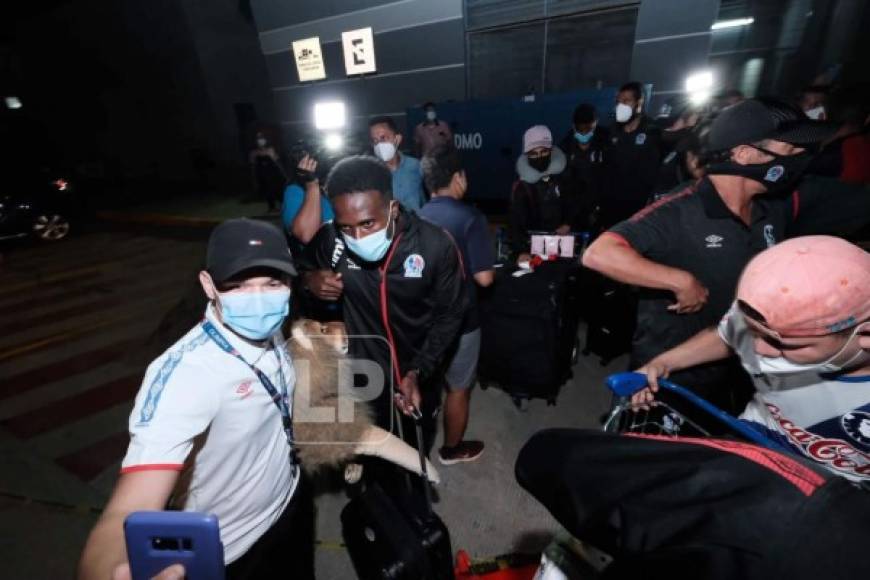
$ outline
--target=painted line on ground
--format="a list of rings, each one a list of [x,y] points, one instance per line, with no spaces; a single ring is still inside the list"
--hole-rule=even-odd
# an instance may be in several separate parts
[[[56,401],[34,410],[4,420],[0,422],[11,434],[21,439],[28,439],[75,422],[116,405],[133,400],[142,383],[142,372],[137,372],[94,387],[77,395]]]

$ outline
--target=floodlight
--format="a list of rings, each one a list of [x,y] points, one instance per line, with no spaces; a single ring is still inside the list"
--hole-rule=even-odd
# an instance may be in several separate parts
[[[345,128],[346,120],[346,116],[345,103],[338,101],[326,102],[315,103],[314,110],[314,115],[315,127],[320,130],[332,130]]]
[[[694,104],[698,105],[706,101],[711,97],[713,88],[713,75],[711,71],[705,70],[690,75],[686,78],[685,85],[685,89],[689,96],[690,101]]]

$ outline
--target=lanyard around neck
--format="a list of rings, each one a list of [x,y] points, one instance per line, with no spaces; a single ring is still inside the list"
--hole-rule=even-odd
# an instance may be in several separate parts
[[[258,368],[246,360],[227,340],[210,321],[204,320],[201,325],[207,336],[225,352],[233,356],[250,368],[257,377],[269,395],[279,411],[288,444],[293,450],[294,444],[294,437],[291,412],[287,398],[287,388],[286,383],[282,385],[284,392],[279,392],[270,379]],[[281,359],[275,348],[278,359],[279,369],[281,364]]]
[[[389,348],[393,372],[393,379],[397,388],[400,383],[402,377],[397,354],[396,344],[393,337],[389,316],[388,307],[389,307],[388,296],[387,278],[388,270],[403,234],[399,232],[383,264],[380,268],[380,273],[381,277],[379,287],[379,297],[382,321],[384,327]]]

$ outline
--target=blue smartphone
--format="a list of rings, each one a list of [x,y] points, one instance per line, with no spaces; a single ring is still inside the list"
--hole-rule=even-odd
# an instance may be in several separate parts
[[[171,565],[179,563],[185,567],[187,580],[223,580],[225,575],[223,546],[221,542],[217,517],[210,514],[179,511],[139,511],[131,513],[125,520],[124,529],[128,556],[133,580],[149,580]]]

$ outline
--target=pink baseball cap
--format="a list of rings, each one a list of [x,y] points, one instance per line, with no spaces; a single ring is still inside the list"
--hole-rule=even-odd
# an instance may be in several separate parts
[[[541,125],[536,125],[528,129],[525,133],[523,139],[523,154],[527,153],[536,148],[541,147],[552,148],[553,142],[552,135],[548,127]]]
[[[842,239],[828,236],[806,236],[785,241],[762,252],[752,259],[742,273],[737,290],[737,298],[762,316],[767,327],[781,336],[821,336],[854,327],[870,318],[870,253]]]

